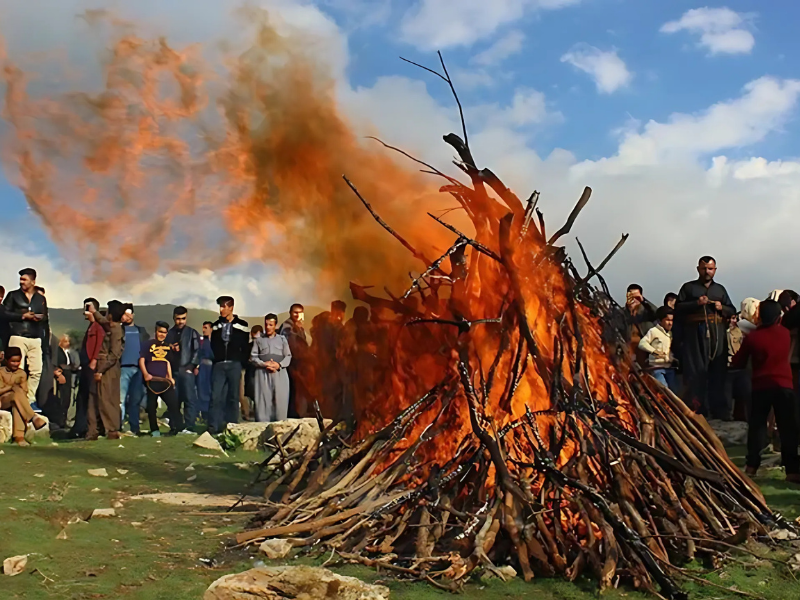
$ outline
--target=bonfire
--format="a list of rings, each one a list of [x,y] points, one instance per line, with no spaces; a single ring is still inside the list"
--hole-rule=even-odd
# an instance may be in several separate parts
[[[675,579],[696,555],[789,525],[770,511],[757,487],[730,460],[710,426],[667,389],[639,370],[626,347],[621,309],[612,300],[600,273],[627,236],[595,267],[580,247],[586,267],[577,268],[559,245],[592,195],[587,186],[564,226],[548,236],[536,192],[524,203],[490,170],[475,165],[465,126],[462,135],[450,134],[443,138],[455,151],[468,184],[422,162],[425,170],[445,179],[442,191],[456,199],[475,229],[471,235],[432,215],[453,234],[453,245],[437,258],[429,258],[381,219],[351,181],[344,179],[379,223],[423,263],[407,291],[379,300],[353,284],[354,297],[397,314],[399,325],[385,336],[391,346],[370,385],[354,388],[359,427],[347,438],[319,416],[320,436],[304,450],[290,455],[283,450],[289,435],[263,463],[268,506],[237,539],[242,545],[270,538],[287,538],[300,550],[329,553],[453,591],[479,571],[505,578],[514,571],[529,581],[537,577],[595,577],[601,590],[623,583],[670,599],[685,597]],[[453,87],[442,61],[443,73],[434,72]]]

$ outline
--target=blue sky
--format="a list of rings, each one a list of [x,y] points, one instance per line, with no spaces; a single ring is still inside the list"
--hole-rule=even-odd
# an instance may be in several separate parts
[[[746,296],[764,297],[772,288],[800,287],[792,262],[778,259],[800,250],[796,229],[800,210],[800,141],[798,120],[800,39],[795,34],[800,4],[790,1],[703,3],[683,1],[599,0],[322,0],[315,2],[277,0],[260,3],[295,29],[322,41],[316,52],[338,83],[342,106],[358,126],[376,126],[382,136],[445,166],[451,154],[440,142],[441,135],[458,126],[450,91],[434,77],[399,60],[399,55],[434,67],[436,49],[442,50],[465,107],[478,159],[501,175],[521,196],[539,188],[545,213],[552,228],[569,212],[583,185],[592,185],[596,194],[575,231],[595,256],[605,254],[623,231],[632,234],[628,245],[608,269],[609,284],[621,295],[630,280],[641,282],[656,300],[691,277],[696,256],[712,252],[720,260],[720,278],[737,302]],[[133,6],[121,3],[43,0],[30,7],[13,0],[0,0],[1,28],[11,59],[22,63],[31,52],[64,50],[76,64],[88,63],[101,47],[89,41],[74,15],[87,8],[107,7],[178,43],[211,42],[238,34],[230,3],[213,0],[142,1]],[[308,302],[318,301],[306,278],[283,274],[273,266],[246,265],[214,275],[185,273],[179,276],[192,293],[175,290],[163,298],[163,272],[129,289],[108,289],[108,293],[129,294],[139,301],[187,301],[207,305],[219,289],[234,287],[255,311],[258,295],[271,294],[270,302],[280,306],[300,295]],[[90,286],[47,239],[18,189],[0,180],[1,237],[21,244],[8,255],[42,264],[66,305],[75,304]],[[0,281],[9,287],[17,265],[4,261]],[[265,292],[264,278],[284,278],[286,285]],[[43,94],[58,87],[57,74],[43,80]]]

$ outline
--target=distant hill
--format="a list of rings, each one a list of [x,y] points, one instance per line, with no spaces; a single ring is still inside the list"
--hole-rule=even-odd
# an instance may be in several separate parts
[[[51,331],[57,336],[67,333],[78,332],[82,335],[86,328],[86,322],[81,308],[72,309],[56,308],[49,308]],[[162,320],[172,325],[172,312],[176,305],[168,304],[160,304],[156,305],[135,305],[135,321],[137,325],[144,326],[152,336],[155,321]],[[189,308],[188,325],[200,331],[203,321],[215,321],[219,316],[218,312],[204,309]],[[311,320],[326,309],[310,306],[305,308],[306,327],[310,327]],[[251,317],[247,316],[240,317],[248,322],[250,326],[258,324],[263,325],[263,315]],[[288,318],[288,312],[279,313],[279,323]]]

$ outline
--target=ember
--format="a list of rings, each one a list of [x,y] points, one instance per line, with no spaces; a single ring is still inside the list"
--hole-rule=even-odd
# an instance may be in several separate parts
[[[456,238],[442,257],[429,261],[379,217],[350,181],[345,179],[378,222],[425,264],[401,298],[376,299],[354,284],[353,296],[397,317],[378,336],[386,344],[369,385],[353,386],[359,428],[346,442],[320,419],[320,437],[303,452],[263,461],[269,483],[264,496],[275,501],[237,541],[244,544],[282,536],[303,549],[335,551],[342,557],[454,591],[479,568],[504,578],[509,563],[529,581],[536,576],[559,576],[573,580],[585,573],[597,579],[601,590],[623,583],[671,598],[686,597],[674,580],[679,566],[713,547],[713,542],[747,537],[783,521],[771,512],[756,486],[733,465],[711,428],[676,396],[641,372],[624,349],[618,308],[608,293],[600,271],[626,238],[595,268],[583,254],[589,271],[583,277],[559,245],[592,193],[587,187],[565,225],[548,238],[535,192],[525,204],[491,172],[475,165],[465,131],[443,137],[461,158],[457,165],[471,180],[468,186],[427,165],[426,169],[446,179],[443,189],[457,200],[474,224],[474,238],[439,220]],[[593,278],[600,280],[602,292],[589,284]]]

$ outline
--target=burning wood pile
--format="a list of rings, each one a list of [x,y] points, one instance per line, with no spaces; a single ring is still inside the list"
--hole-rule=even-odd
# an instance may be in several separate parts
[[[354,398],[361,424],[347,440],[320,419],[320,435],[301,453],[276,452],[265,460],[269,506],[237,540],[242,545],[270,538],[288,538],[297,549],[327,552],[453,591],[480,569],[503,577],[509,564],[528,581],[536,577],[597,578],[601,590],[623,583],[671,598],[686,597],[673,578],[682,576],[679,566],[725,542],[763,534],[783,520],[771,512],[756,486],[734,466],[705,420],[691,412],[681,400],[637,368],[626,349],[619,308],[611,298],[599,272],[625,241],[625,236],[607,258],[594,267],[584,253],[587,271],[583,276],[557,243],[567,234],[592,193],[587,187],[565,225],[548,237],[535,192],[525,204],[492,173],[475,165],[465,130],[462,137],[451,133],[443,138],[460,156],[456,164],[470,180],[469,186],[425,164],[425,169],[447,179],[442,191],[452,194],[472,221],[474,238],[440,220],[455,235],[453,246],[433,261],[411,246],[373,211],[373,217],[425,264],[403,296],[381,301],[384,308],[393,306],[400,324],[389,337],[392,348],[381,382]],[[354,285],[355,298],[377,302]],[[371,212],[371,207],[350,181],[346,181]],[[596,276],[602,291],[589,285]]]

